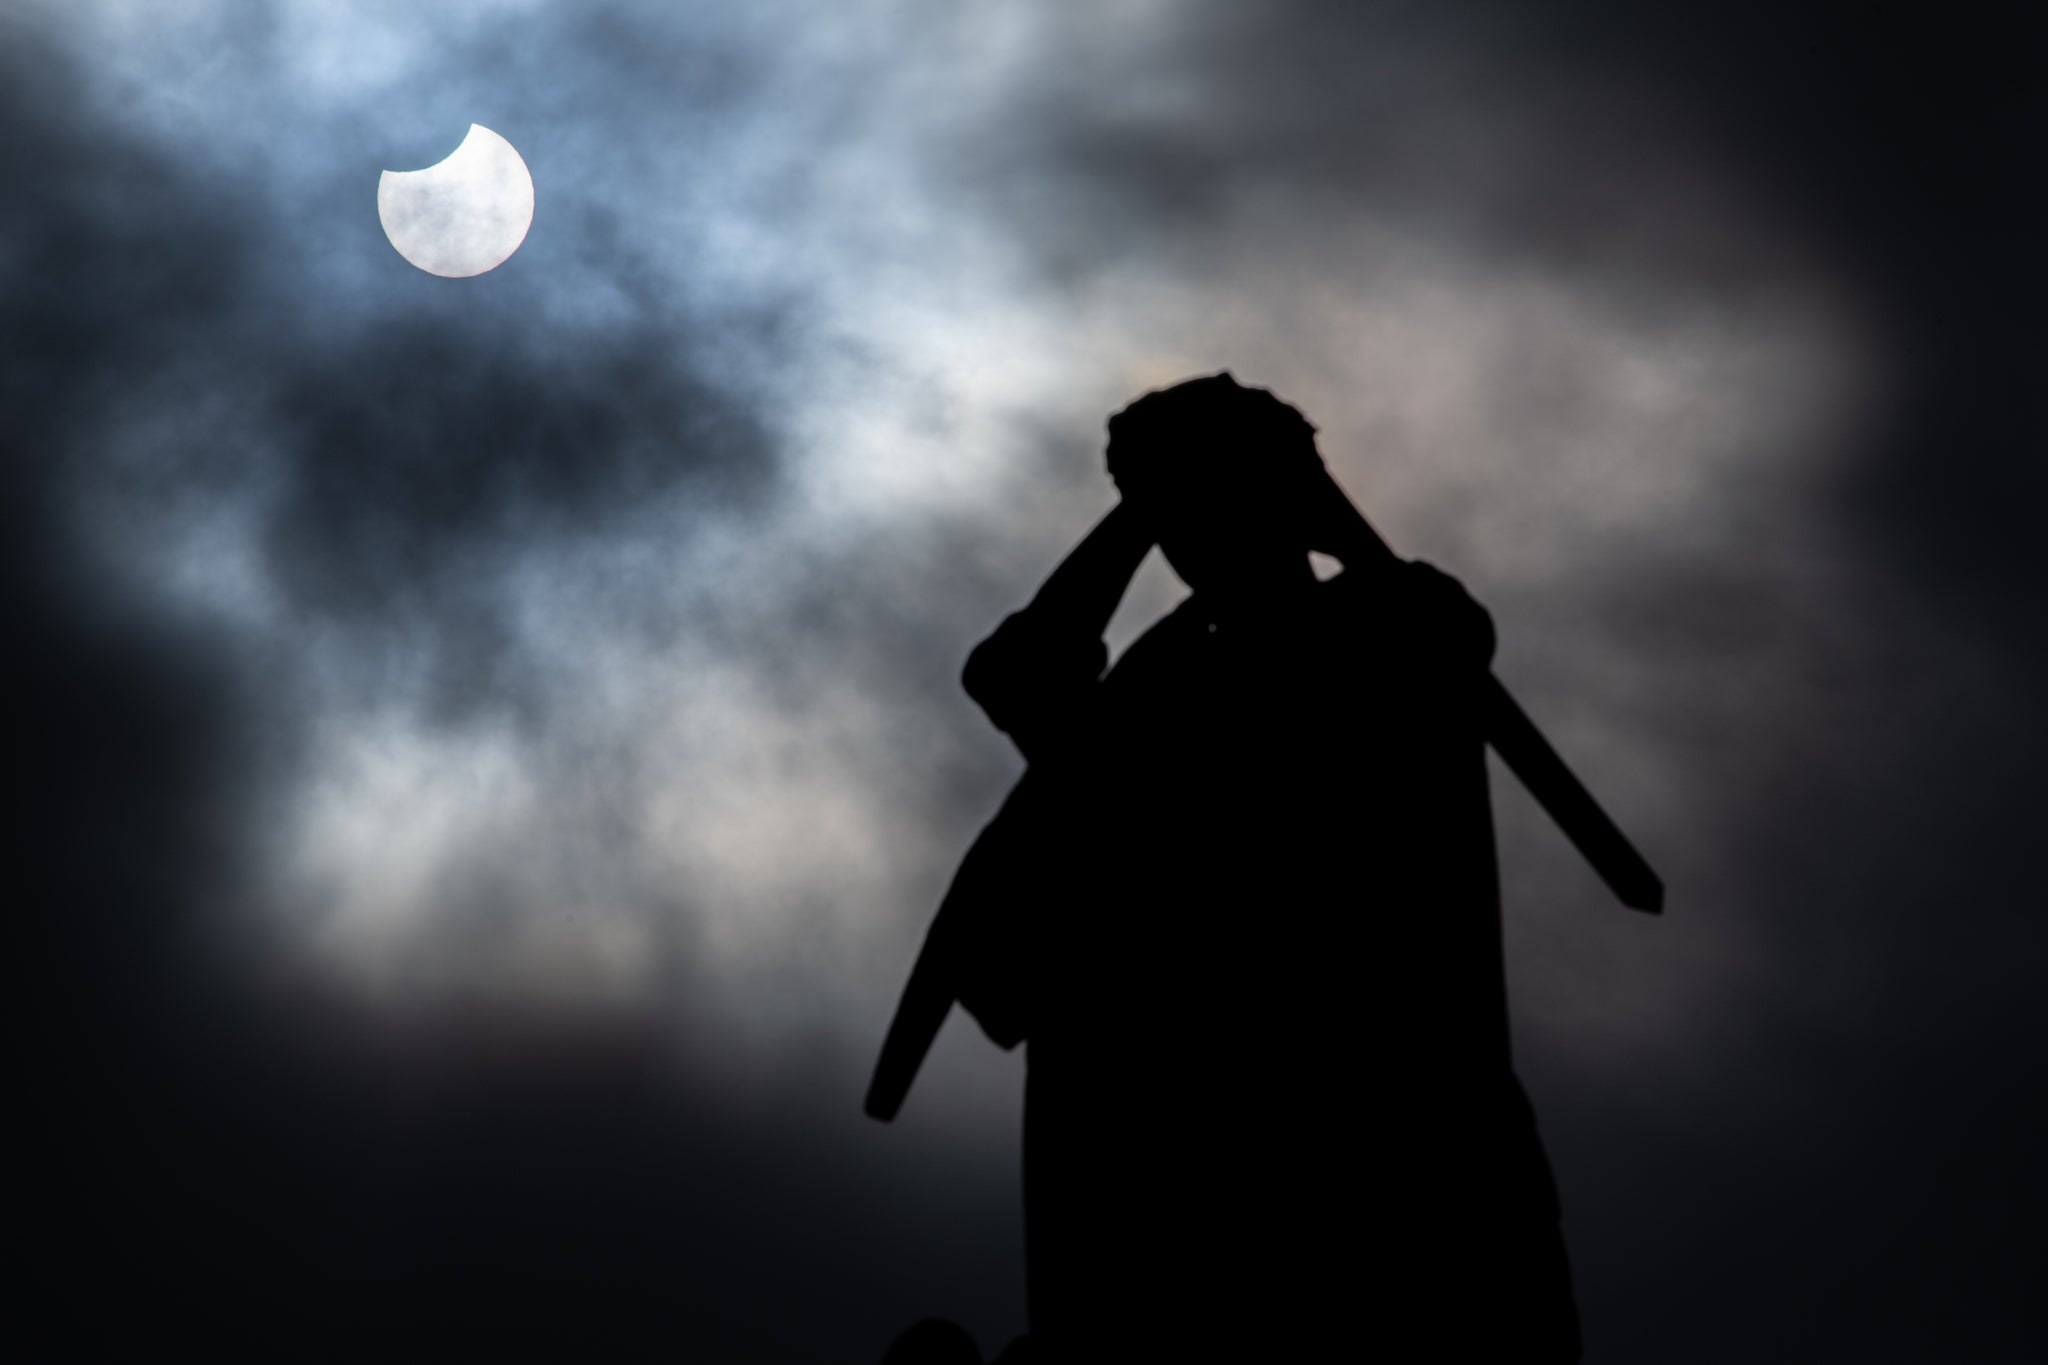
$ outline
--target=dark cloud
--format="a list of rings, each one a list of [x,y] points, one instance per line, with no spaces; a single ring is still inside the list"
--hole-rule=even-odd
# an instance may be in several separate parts
[[[331,628],[371,655],[393,638],[431,653],[442,719],[520,698],[503,575],[518,557],[609,534],[629,513],[682,492],[700,512],[741,516],[773,489],[776,462],[745,407],[689,368],[687,343],[652,325],[535,341],[475,318],[416,316],[351,329],[268,289],[244,226],[255,209],[77,102],[75,76],[53,51],[17,47],[0,82],[0,170],[16,187],[0,212],[0,386],[5,395],[4,575],[19,842],[10,1105],[24,1134],[16,1231],[33,1250],[32,1317],[83,1354],[201,1340],[232,1355],[475,1350],[787,1360],[846,1345],[871,1355],[936,1296],[983,1320],[1015,1319],[1014,1215],[976,1161],[925,1149],[918,1163],[860,1143],[854,1086],[710,1095],[645,1021],[531,1020],[500,1008],[389,1022],[248,943],[230,913],[255,893],[320,712],[299,644]],[[163,515],[219,498],[248,504],[287,629],[250,632],[160,590],[130,558]]]
[[[504,696],[516,643],[506,639],[504,581],[509,564],[629,531],[626,515],[657,501],[690,496],[696,517],[742,514],[773,485],[775,458],[751,412],[689,370],[680,338],[659,328],[626,326],[567,347],[558,336],[537,345],[484,320],[404,320],[340,339],[309,338],[301,364],[266,366],[271,418],[257,437],[283,458],[282,485],[266,520],[267,567],[294,610],[332,616],[373,638],[399,629],[403,645],[439,656],[431,684],[435,712],[446,715]]]

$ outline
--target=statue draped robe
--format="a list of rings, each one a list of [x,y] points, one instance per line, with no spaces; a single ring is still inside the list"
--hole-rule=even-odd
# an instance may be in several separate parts
[[[1476,702],[1493,646],[1491,622],[1454,581],[1418,564],[1370,580],[1348,572],[1223,616],[1197,593],[1140,638],[1106,674],[1102,640],[1032,607],[1010,617],[969,659],[966,688],[1024,752],[1031,767],[965,863],[953,894],[988,892],[962,1002],[1004,1047],[1028,1038],[1024,1196],[1033,1343],[1053,1360],[1283,1359],[1387,1350],[1389,1359],[1576,1360],[1577,1334],[1551,1176],[1511,1061],[1487,775]]]

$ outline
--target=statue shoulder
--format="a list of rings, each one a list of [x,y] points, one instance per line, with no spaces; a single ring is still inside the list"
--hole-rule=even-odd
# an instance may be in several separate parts
[[[1359,638],[1423,658],[1476,664],[1482,668],[1490,664],[1496,641],[1492,617],[1457,578],[1423,561],[1402,561],[1391,568],[1364,573],[1347,570],[1322,583],[1321,590],[1332,625]]]

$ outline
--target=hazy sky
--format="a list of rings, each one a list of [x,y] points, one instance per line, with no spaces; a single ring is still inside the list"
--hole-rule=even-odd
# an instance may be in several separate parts
[[[1020,763],[956,688],[959,661],[1110,503],[1101,422],[1144,388],[1224,367],[1304,408],[1333,467],[1395,546],[1456,572],[1496,614],[1501,675],[1667,878],[1667,918],[1627,917],[1503,774],[1496,784],[1518,1052],[1561,1175],[1592,1360],[2020,1359],[2042,1038],[2029,980],[2047,934],[2025,856],[2038,819],[2039,566],[2027,558],[2043,451],[2026,320],[2038,316],[2038,50],[1979,15],[1942,32],[1774,6],[1437,5],[397,3],[0,4],[0,441],[37,820],[29,829],[45,1035],[31,1095],[84,1082],[110,1119],[53,1126],[51,1159],[96,1210],[136,1207],[132,1282],[173,1283],[179,1256],[241,1274],[266,1238],[291,1249],[266,1271],[314,1306],[381,1275],[428,1305],[529,1273],[707,1360],[869,1359],[915,1315],[957,1314],[993,1349],[1022,1321],[1015,1171],[1020,1068],[957,1020],[895,1129],[857,1115],[872,1052],[939,890]],[[475,122],[509,138],[535,177],[533,229],[499,270],[453,281],[414,270],[378,227],[377,176],[441,160]],[[1181,591],[1155,559],[1111,631],[1121,646]],[[77,1156],[85,1130],[150,1156],[120,1178]]]

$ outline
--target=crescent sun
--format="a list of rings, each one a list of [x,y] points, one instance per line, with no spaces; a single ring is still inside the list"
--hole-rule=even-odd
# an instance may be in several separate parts
[[[526,164],[509,142],[491,129],[472,123],[462,143],[444,161],[417,171],[382,171],[378,191],[378,214],[392,246],[412,265],[438,276],[459,278],[482,274],[505,262],[522,244],[532,221],[535,189]]]

